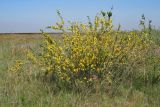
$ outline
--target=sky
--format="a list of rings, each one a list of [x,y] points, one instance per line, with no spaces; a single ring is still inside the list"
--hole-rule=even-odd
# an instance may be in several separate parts
[[[113,17],[114,25],[116,26],[121,23],[123,29],[127,30],[132,29],[138,29],[139,27],[139,21],[143,13],[146,16],[147,20],[151,20],[153,21],[153,25],[159,28],[160,24],[160,0],[0,0],[0,33],[30,33],[39,32],[41,28],[42,29],[45,29],[46,26],[52,25],[56,22],[59,21],[58,17],[56,13],[56,10],[60,10],[65,20],[68,21],[70,20],[73,21],[85,22],[87,20],[87,16],[90,16],[92,18],[99,12],[102,10],[105,11],[109,11],[112,6],[114,7],[113,12]]]

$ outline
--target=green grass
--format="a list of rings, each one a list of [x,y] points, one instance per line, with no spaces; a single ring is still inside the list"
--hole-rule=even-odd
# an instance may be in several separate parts
[[[145,86],[140,83],[135,81],[134,85],[127,86],[121,85],[113,86],[109,92],[103,92],[91,93],[86,89],[82,92],[77,93],[72,91],[64,90],[58,90],[54,84],[45,82],[42,78],[37,78],[36,74],[30,72],[38,70],[29,65],[23,68],[21,72],[17,73],[9,73],[8,69],[14,62],[15,60],[20,59],[25,60],[26,53],[29,48],[37,49],[41,42],[41,36],[37,34],[36,35],[32,34],[33,35],[25,34],[17,35],[0,35],[0,107],[156,107],[160,106],[160,81],[152,85],[147,85]],[[158,64],[155,68],[152,64],[148,64],[148,69],[155,72],[159,72],[160,69]],[[155,40],[157,40],[159,34],[160,36],[160,32],[155,31],[153,35],[156,35]],[[159,54],[155,54],[154,58],[160,57]],[[57,39],[61,38],[55,35],[54,37]]]

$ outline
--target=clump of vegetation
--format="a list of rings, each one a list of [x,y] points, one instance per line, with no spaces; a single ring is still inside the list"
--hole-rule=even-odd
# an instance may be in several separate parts
[[[45,76],[55,83],[58,87],[62,88],[73,89],[80,89],[84,87],[87,87],[92,89],[95,88],[95,84],[99,84],[99,88],[100,87],[107,89],[111,86],[117,84],[123,83],[127,83],[132,84],[134,80],[144,80],[148,78],[146,68],[144,72],[142,70],[146,65],[148,57],[148,52],[150,54],[151,48],[154,44],[150,35],[145,29],[144,20],[144,15],[141,22],[144,28],[142,31],[134,32],[135,31],[126,32],[120,31],[120,27],[118,30],[113,30],[113,26],[111,17],[113,13],[109,12],[100,12],[95,18],[93,22],[88,18],[88,23],[84,23],[70,22],[70,26],[65,27],[65,23],[66,24],[59,11],[58,10],[58,14],[61,20],[61,22],[48,28],[55,30],[62,31],[63,35],[62,39],[58,41],[53,39],[49,34],[42,32],[44,37],[44,41],[42,45],[40,50],[35,53],[29,53],[28,58],[41,69],[41,74]]]

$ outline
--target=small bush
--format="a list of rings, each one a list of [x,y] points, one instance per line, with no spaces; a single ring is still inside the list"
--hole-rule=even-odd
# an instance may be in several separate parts
[[[147,32],[143,31],[133,32],[135,31],[125,32],[118,30],[113,30],[111,15],[104,12],[99,13],[95,18],[92,23],[89,18],[88,23],[69,22],[70,26],[65,27],[65,22],[62,17],[58,11],[58,15],[60,16],[61,22],[56,24],[55,26],[51,26],[48,28],[55,30],[62,31],[62,39],[58,40],[54,40],[49,34],[42,32],[44,39],[43,44],[40,50],[34,53],[29,51],[28,58],[41,69],[41,73],[45,76],[49,78],[60,87],[66,87],[70,89],[77,89],[83,87],[93,87],[96,83],[101,84],[101,86],[106,88],[111,85],[116,83],[125,82],[129,82],[133,80],[137,75],[141,74],[141,69],[145,63],[147,53],[150,51],[150,47],[152,43],[152,41]]]

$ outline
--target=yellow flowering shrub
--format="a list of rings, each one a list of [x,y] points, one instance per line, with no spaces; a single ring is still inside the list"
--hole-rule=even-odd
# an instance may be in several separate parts
[[[62,17],[58,11],[58,15],[60,16],[61,22],[56,24],[55,26],[50,26],[49,28],[62,31],[62,39],[58,40],[53,39],[50,35],[42,31],[42,35],[44,36],[44,40],[43,45],[38,53],[39,54],[33,53],[29,53],[28,58],[34,62],[42,71],[46,75],[51,75],[52,79],[58,84],[65,84],[72,87],[77,87],[81,84],[85,84],[89,85],[93,84],[98,81],[99,83],[104,82],[108,85],[118,80],[114,79],[121,75],[122,72],[126,72],[127,76],[132,74],[126,70],[129,69],[133,69],[137,64],[142,63],[149,48],[151,41],[147,33],[143,32],[125,32],[114,30],[112,23],[111,14],[103,12],[99,13],[95,18],[93,22],[89,19],[88,23],[69,22],[70,26],[65,27],[65,22]]]
[[[21,60],[16,60],[14,65],[9,68],[9,71],[15,73],[19,72],[22,68],[25,63]]]

